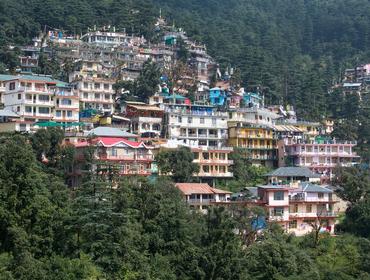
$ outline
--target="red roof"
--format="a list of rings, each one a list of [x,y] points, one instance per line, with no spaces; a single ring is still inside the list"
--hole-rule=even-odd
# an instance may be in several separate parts
[[[208,184],[204,183],[178,183],[175,185],[183,194],[187,195],[196,194],[231,194],[231,192],[218,189],[210,187]]]
[[[131,141],[121,137],[98,137],[93,139],[93,143],[98,144],[100,144],[105,147],[111,147],[119,144],[122,143],[133,148],[139,148],[144,147],[142,148],[147,148],[143,142],[139,142]],[[82,142],[74,143],[75,148],[89,146],[89,142],[86,141]]]

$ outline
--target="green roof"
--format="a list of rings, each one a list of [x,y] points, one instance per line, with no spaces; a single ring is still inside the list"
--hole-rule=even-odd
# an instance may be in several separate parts
[[[0,81],[4,81],[16,79],[18,77],[13,75],[0,74]]]
[[[64,127],[81,126],[85,124],[82,122],[63,123],[60,123],[52,121],[48,121],[44,122],[37,122],[32,125],[36,125],[40,127]]]

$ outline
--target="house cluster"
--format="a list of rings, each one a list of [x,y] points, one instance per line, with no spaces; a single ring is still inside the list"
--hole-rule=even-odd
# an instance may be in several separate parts
[[[265,211],[264,217],[267,221],[278,223],[285,231],[299,236],[309,233],[314,229],[320,232],[327,232],[333,235],[338,214],[345,211],[347,205],[338,198],[333,190],[330,186],[320,184],[320,175],[314,173],[306,167],[282,167],[266,174],[266,184],[255,187],[247,188],[242,192],[233,194],[230,192],[211,187],[207,184],[201,183],[178,183],[176,186],[192,209],[199,209],[199,211],[206,212],[210,206],[222,206],[230,208],[232,211],[238,207],[262,207]]]
[[[156,30],[162,39],[160,43],[150,43],[145,38],[127,34],[124,30],[119,32],[113,27],[93,28],[82,36],[68,36],[61,31],[49,30],[45,40],[35,39],[34,45],[22,48],[21,71],[18,75],[0,75],[0,132],[9,131],[31,132],[46,127],[62,127],[65,131],[64,142],[76,146],[77,160],[82,163],[90,156],[98,162],[99,172],[114,172],[120,176],[156,176],[159,172],[154,158],[158,152],[185,146],[190,149],[199,168],[199,172],[193,175],[200,183],[186,183],[176,185],[192,208],[204,211],[211,205],[253,204],[265,207],[269,220],[278,222],[288,231],[302,234],[310,230],[318,221],[324,230],[333,232],[337,211],[335,207],[337,200],[332,190],[325,185],[333,176],[334,169],[339,166],[352,166],[360,160],[354,150],[355,142],[337,140],[330,135],[333,130],[333,121],[327,119],[321,123],[299,120],[292,106],[266,106],[263,95],[257,87],[242,88],[231,84],[231,80],[234,70],[229,68],[222,76],[213,59],[206,53],[206,47],[189,39],[184,31],[170,26],[160,17],[156,25]],[[254,165],[277,169],[266,176],[266,184],[236,195],[213,187],[220,180],[228,181],[233,178],[232,152],[239,152]],[[158,88],[146,102],[126,101],[124,92],[115,89],[115,84],[120,81],[135,80],[148,59],[160,65],[162,75]],[[69,67],[68,82],[57,81],[50,76],[34,74],[41,51],[44,55],[57,56],[65,61],[65,67]],[[186,48],[186,69],[170,90],[167,85],[174,66],[180,58],[180,48]],[[78,164],[71,172],[70,185],[78,185],[83,171],[83,164]],[[366,81],[366,69],[358,78],[357,69],[354,74],[347,73],[349,82]],[[218,81],[210,87],[212,73],[217,73]]]

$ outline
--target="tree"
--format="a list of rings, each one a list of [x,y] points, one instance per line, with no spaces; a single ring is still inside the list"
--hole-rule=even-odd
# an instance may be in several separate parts
[[[181,147],[175,150],[167,150],[159,152],[156,157],[156,161],[158,165],[158,168],[161,174],[173,176],[172,177],[175,182],[190,182],[194,174],[199,172],[199,165],[193,162],[194,156],[189,147]]]
[[[336,192],[342,199],[349,202],[353,205],[361,201],[361,200],[369,198],[370,188],[370,174],[368,170],[360,167],[354,167],[352,168],[339,168],[336,170],[334,182],[333,183],[339,187]]]

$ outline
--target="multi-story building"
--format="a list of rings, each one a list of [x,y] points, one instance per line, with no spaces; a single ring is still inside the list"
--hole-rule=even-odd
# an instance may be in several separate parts
[[[164,111],[158,107],[154,105],[150,105],[145,103],[139,102],[132,102],[126,101],[123,107],[123,113],[125,117],[130,119],[131,125],[131,130],[132,132],[144,137],[148,137],[149,135],[154,134],[158,136],[161,134],[163,118],[164,116]]]
[[[76,155],[77,158],[83,159],[84,155],[84,150],[89,147],[94,147],[94,154],[95,164],[100,165],[109,164],[117,171],[118,175],[123,176],[134,175],[147,176],[151,175],[151,165],[153,160],[153,156],[151,150],[147,148],[143,142],[131,141],[121,137],[98,137],[93,139],[90,141],[81,141],[74,144],[77,150]]]
[[[230,146],[247,149],[249,158],[251,159],[253,164],[267,166],[271,167],[276,166],[277,158],[277,140],[274,133],[274,120],[277,116],[276,114],[266,109],[254,107],[252,108],[242,108],[229,112],[228,133],[228,142]]]
[[[216,178],[232,178],[233,174],[231,171],[231,167],[234,162],[228,158],[233,149],[232,147],[222,147],[214,149],[205,147],[199,147],[197,148],[193,148],[191,149],[194,155],[194,162],[199,165],[199,173],[195,176],[202,178],[206,180]]]
[[[283,155],[279,155],[279,157],[286,157],[288,165],[308,167],[310,169],[314,172],[322,175],[322,179],[328,180],[328,179],[332,178],[334,169],[339,166],[342,167],[350,167],[357,163],[359,157],[353,149],[356,145],[356,142],[346,141],[341,141],[318,137],[313,141],[293,141],[285,144],[285,150]]]
[[[95,109],[102,112],[113,113],[114,111],[114,101],[113,96],[115,93],[113,86],[116,80],[112,78],[113,67],[104,65],[102,63],[94,61],[81,61],[78,66],[75,72],[72,73],[69,78],[70,82],[75,86],[78,91],[82,109]]]
[[[53,101],[54,93],[54,89],[57,83],[58,82],[47,76],[25,75],[21,75],[19,76],[10,76],[8,80],[4,81],[6,89],[4,95],[4,106],[16,113],[20,116],[20,120],[25,123],[33,123],[39,121],[49,121],[53,119],[54,99]]]
[[[53,120],[57,122],[61,122],[65,123],[72,122],[79,122],[79,97],[76,91],[71,85],[62,82],[58,82],[54,89],[54,116]]]
[[[325,231],[333,234],[337,214],[334,210],[334,206],[337,202],[334,198],[333,191],[327,188],[309,183],[301,183],[298,188],[295,188],[289,191],[289,220],[288,231],[293,232],[297,235],[303,235],[309,232],[315,227],[321,227],[321,231]]]
[[[203,146],[207,147],[218,148],[226,146],[227,134],[227,113],[223,112],[217,111],[215,107],[210,106],[192,105],[168,104],[165,108],[166,123],[165,134],[169,140],[180,140],[183,144],[191,146]]]
[[[298,184],[282,185],[266,185],[257,187],[257,199],[253,202],[266,209],[267,215],[267,220],[271,222],[275,222],[281,225],[285,231],[299,235],[303,235],[308,233],[314,229],[320,229],[320,231],[326,231],[330,233],[334,233],[334,227],[337,215],[334,210],[334,206],[337,201],[334,198],[333,191],[327,188],[307,182]]]
[[[199,210],[204,213],[207,213],[208,208],[212,205],[223,202],[226,202],[230,200],[231,192],[226,191],[211,187],[207,184],[203,183],[177,183],[175,186],[179,189],[190,208]]]

